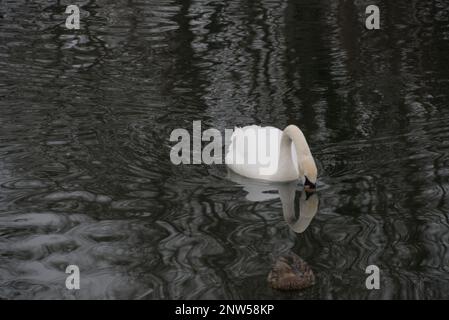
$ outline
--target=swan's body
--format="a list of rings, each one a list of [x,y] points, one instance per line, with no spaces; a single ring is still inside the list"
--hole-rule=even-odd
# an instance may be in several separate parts
[[[225,162],[230,169],[243,176],[253,179],[258,179],[270,181],[283,182],[292,181],[300,179],[314,187],[317,177],[317,171],[315,163],[306,140],[301,130],[292,124],[283,131],[273,127],[262,127],[253,125],[240,128],[236,128],[232,134],[230,144],[225,158]],[[254,137],[253,141],[248,137]],[[262,151],[263,157],[259,156]]]

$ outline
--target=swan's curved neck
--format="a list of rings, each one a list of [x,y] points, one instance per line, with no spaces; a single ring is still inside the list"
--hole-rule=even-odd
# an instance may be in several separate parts
[[[290,125],[284,129],[281,140],[281,149],[287,150],[291,158],[291,149],[292,141],[294,145],[297,157],[298,165],[298,169],[301,175],[303,171],[302,165],[301,165],[304,158],[308,157],[312,157],[310,149],[303,133],[296,125]]]

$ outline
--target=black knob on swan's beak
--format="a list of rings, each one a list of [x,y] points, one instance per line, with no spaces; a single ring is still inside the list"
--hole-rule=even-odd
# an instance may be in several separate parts
[[[306,175],[304,185],[305,192],[306,191],[312,192],[316,190],[316,184],[315,184],[311,182],[310,181],[307,177]]]

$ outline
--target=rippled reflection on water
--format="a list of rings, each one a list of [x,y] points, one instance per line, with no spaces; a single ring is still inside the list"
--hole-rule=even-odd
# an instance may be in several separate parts
[[[1,2],[0,8],[0,298],[122,298],[126,299],[185,298],[449,298],[449,225],[448,221],[449,161],[449,9],[447,1],[378,1],[382,14],[381,31],[366,32],[362,15],[369,1],[188,1],[82,1],[82,29],[74,33],[63,28],[65,5],[41,0]],[[173,166],[169,160],[169,133],[175,128],[191,128],[192,120],[201,120],[204,127],[229,128],[253,123],[281,127],[291,122],[302,126],[320,166],[319,210],[304,233],[295,233],[284,219],[281,200],[276,194],[263,201],[249,201],[245,185],[229,180],[224,166]],[[297,253],[312,267],[318,281],[315,286],[302,292],[285,294],[269,289],[266,279],[276,256],[289,252]],[[64,289],[66,264],[77,264],[81,270],[81,290],[74,292]],[[381,268],[381,290],[370,292],[364,287],[366,265],[375,264]],[[297,190],[295,203],[302,196]]]

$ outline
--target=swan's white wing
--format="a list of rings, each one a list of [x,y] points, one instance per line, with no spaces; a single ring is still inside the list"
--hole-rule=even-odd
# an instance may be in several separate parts
[[[252,125],[241,128],[236,127],[231,137],[231,145],[237,145],[235,150],[238,155],[243,159],[247,159],[249,154],[257,154],[257,145],[267,145],[268,145],[268,140],[267,138],[269,134],[275,134],[280,142],[282,135],[282,131],[277,128],[273,127],[261,127],[256,125]],[[250,144],[247,147],[245,143],[240,143],[243,141],[242,137],[249,136],[253,135],[254,133],[257,138],[257,144]],[[228,152],[232,152],[232,148],[228,148]]]
[[[282,131],[273,127],[262,127],[253,125],[235,129],[231,137],[230,144],[226,153],[225,162],[228,166],[230,168],[237,173],[250,178],[261,178],[260,171],[261,165],[257,158],[258,152],[258,146],[264,146],[267,151],[269,150],[269,135],[275,134],[278,141],[278,145],[279,147],[282,136]],[[274,152],[270,152],[269,155],[271,163],[277,163],[279,156],[279,149]],[[248,143],[251,137],[254,137],[258,140]],[[249,160],[256,157],[255,163]]]

